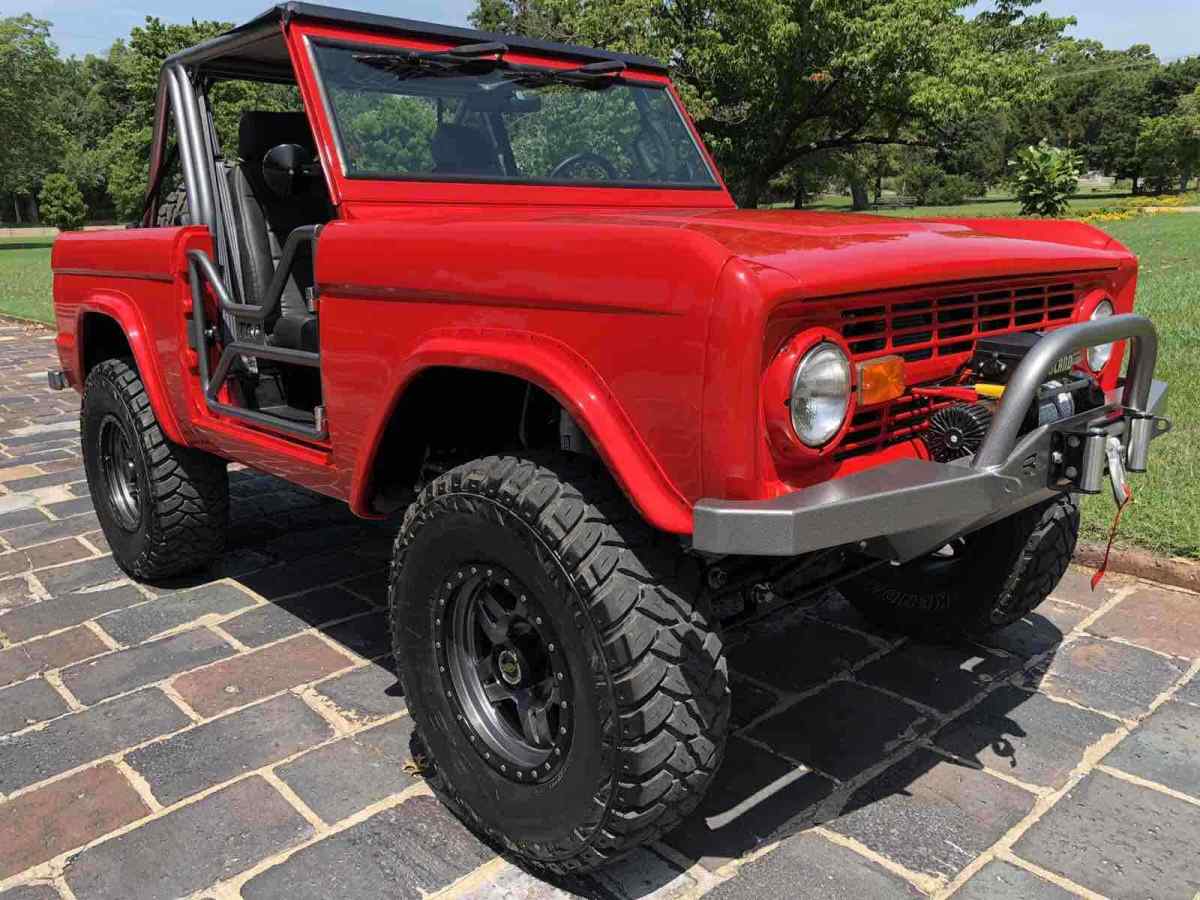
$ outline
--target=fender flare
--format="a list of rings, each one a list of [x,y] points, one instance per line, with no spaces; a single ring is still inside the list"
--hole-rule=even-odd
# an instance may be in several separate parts
[[[165,436],[174,443],[187,444],[166,391],[166,387],[155,356],[147,345],[148,337],[137,306],[129,296],[117,291],[106,290],[88,295],[81,303],[76,313],[75,332],[75,369],[84,379],[84,319],[90,315],[100,315],[113,320],[121,329],[131,350],[154,414]]]
[[[614,478],[638,511],[652,525],[664,531],[680,534],[692,533],[692,506],[670,480],[604,380],[584,358],[560,341],[539,334],[494,329],[444,332],[425,338],[407,358],[390,393],[391,401],[369,426],[369,452],[361,454],[353,474],[350,503],[355,514],[369,515],[370,479],[385,429],[406,390],[420,373],[433,368],[457,368],[500,373],[520,378],[541,388],[561,405],[584,431]]]

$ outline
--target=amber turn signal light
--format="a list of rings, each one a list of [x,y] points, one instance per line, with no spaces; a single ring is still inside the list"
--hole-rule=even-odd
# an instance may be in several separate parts
[[[858,405],[873,405],[896,399],[904,394],[906,388],[903,358],[897,355],[890,355],[858,364]]]

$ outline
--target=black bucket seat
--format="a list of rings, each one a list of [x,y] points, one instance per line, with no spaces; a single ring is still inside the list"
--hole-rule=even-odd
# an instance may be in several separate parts
[[[228,170],[230,197],[237,230],[245,303],[261,305],[264,301],[288,236],[296,227],[325,223],[334,216],[324,178],[320,176],[297,179],[296,189],[288,197],[280,197],[266,185],[261,167],[267,151],[279,144],[297,144],[307,149],[316,158],[315,142],[304,113],[249,111],[243,113],[239,123],[238,162]],[[277,311],[263,325],[271,345],[316,352],[318,348],[318,322],[305,301],[306,290],[314,284],[312,256],[307,250],[297,254]]]

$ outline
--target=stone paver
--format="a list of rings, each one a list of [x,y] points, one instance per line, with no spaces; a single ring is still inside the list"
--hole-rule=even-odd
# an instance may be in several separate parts
[[[418,900],[437,889],[447,886],[493,856],[492,852],[464,831],[442,806],[429,797],[414,797],[397,807],[379,812],[363,822],[294,854],[288,861],[255,877],[241,891],[246,900],[287,896],[293,900],[326,900],[330,897],[390,897],[399,900]]]
[[[800,701],[750,729],[748,736],[775,749],[793,759],[840,780],[847,780],[867,770],[894,751],[917,738],[923,729],[927,730],[931,723],[927,716],[904,701],[859,684],[842,681]]]
[[[413,762],[412,721],[390,657],[385,605],[387,559],[396,522],[360,522],[339,504],[260,473],[232,469],[230,550],[205,573],[175,583],[138,588],[112,562],[83,483],[77,433],[78,396],[43,387],[55,351],[49,332],[0,323],[0,900],[179,897],[328,898],[419,897],[449,888],[447,899],[566,900],[576,897],[620,898],[917,897],[961,880],[955,899],[1062,898],[1069,892],[1029,868],[1112,897],[1193,897],[1200,887],[1200,677],[1178,686],[1200,657],[1200,597],[1114,576],[1091,592],[1087,571],[1072,569],[1050,599],[1022,621],[969,647],[929,646],[875,630],[836,592],[729,635],[730,681],[735,703],[726,761],[703,802],[678,830],[603,873],[549,882],[500,861],[433,798]]]
[[[376,726],[315,750],[277,768],[277,774],[327,823],[337,822],[389,796],[400,792],[418,782],[415,774],[410,774],[412,723],[410,718],[404,717],[395,721]],[[330,779],[329,772],[340,772],[340,778]]]
[[[219,635],[206,629],[197,629],[167,638],[142,644],[69,667],[62,672],[63,683],[84,703],[93,703],[161,680],[172,675],[231,655],[234,651]]]
[[[1116,897],[1192,898],[1200,889],[1200,870],[1195,850],[1200,839],[1200,805],[1192,804],[1096,771],[1087,777],[1014,845],[1015,854],[1099,893]]]
[[[176,730],[188,724],[188,718],[158,690],[149,689],[54,720],[43,728],[28,730],[0,741],[0,792],[8,793],[129,747]]]
[[[255,603],[253,597],[237,587],[221,583],[183,591],[116,611],[102,617],[98,622],[106,633],[122,644],[136,644],[177,627],[194,621],[204,616],[221,616],[249,607]]]
[[[1155,711],[1130,737],[1119,745],[1103,760],[1104,764],[1165,786],[1200,799],[1200,708],[1186,703],[1168,702]]]
[[[250,777],[83,852],[67,867],[66,880],[76,897],[124,900],[134,894],[147,900],[167,900],[189,894],[244,869],[305,839],[312,828],[263,778]]]
[[[381,665],[367,665],[317,684],[316,691],[335,705],[343,716],[351,720],[365,722],[403,711],[406,707],[401,684],[393,673]]]
[[[200,725],[130,753],[126,758],[127,763],[144,778],[158,800],[168,805],[197,792],[296,753],[330,738],[333,733],[327,722],[294,695],[283,695]]]
[[[787,841],[776,851],[743,867],[735,878],[722,884],[707,896],[724,900],[748,897],[775,898],[789,897],[798,900],[862,900],[866,898],[911,898],[925,896],[922,891],[877,864],[815,833],[805,833]]]
[[[1124,638],[1145,647],[1186,658],[1200,656],[1200,605],[1194,595],[1155,588],[1139,587],[1134,593],[1092,625],[1088,631],[1099,636]]]
[[[828,826],[919,873],[950,878],[999,839],[1031,810],[1036,798],[1030,793],[981,771],[949,760],[931,751],[919,749],[852,794],[840,816]]]
[[[1086,636],[1066,645],[1058,651],[1045,676],[1043,686],[1048,693],[1106,712],[1126,718],[1134,718],[1146,714],[1152,702],[1184,673],[1186,665],[1133,646]]]
[[[19,681],[37,672],[60,668],[61,666],[106,652],[110,648],[95,633],[84,627],[77,627],[60,633],[20,644],[0,651],[0,686]]]
[[[1060,787],[1081,759],[1087,748],[1119,727],[1118,723],[1101,715],[1050,699],[1043,695],[1007,685],[994,690],[984,701],[946,725],[935,739],[937,745],[963,759],[1012,776],[1028,784],[1047,787]]]
[[[103,764],[23,794],[11,801],[4,817],[0,818],[0,874],[0,880],[88,842],[143,816],[150,811],[128,780],[111,764]]]
[[[0,690],[0,734],[9,734],[44,720],[50,719],[67,712],[70,708],[62,696],[44,679],[34,678]]]
[[[958,900],[1073,900],[1077,895],[1026,870],[1005,861],[992,861],[987,864],[952,895]]]
[[[191,707],[207,717],[236,706],[240,706],[281,690],[310,682],[353,664],[353,660],[315,635],[302,635],[271,646],[235,657],[177,678],[174,683],[175,688]]]

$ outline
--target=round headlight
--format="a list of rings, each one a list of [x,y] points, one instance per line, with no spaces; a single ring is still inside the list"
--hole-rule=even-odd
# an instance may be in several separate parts
[[[1100,372],[1109,361],[1112,355],[1114,343],[1107,343],[1090,348],[1087,352],[1087,361],[1089,368],[1096,372]],[[1114,308],[1111,302],[1103,299],[1095,308],[1090,316],[1090,320],[1096,320],[1114,316]]]
[[[851,372],[849,360],[836,345],[827,342],[819,344],[805,354],[797,366],[792,382],[790,411],[793,428],[800,441],[810,447],[818,447],[828,442],[838,433],[846,417],[851,397]]]

